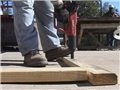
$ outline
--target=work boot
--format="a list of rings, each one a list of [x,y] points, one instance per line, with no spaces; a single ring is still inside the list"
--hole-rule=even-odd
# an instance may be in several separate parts
[[[35,67],[45,67],[48,63],[46,59],[40,54],[38,50],[33,50],[31,51],[24,56],[24,63],[26,66]]]
[[[46,52],[45,53],[46,57],[48,61],[52,61],[57,58],[59,57],[63,57],[68,55],[69,53],[70,55],[70,50],[67,48],[62,47],[58,47],[58,48],[53,49]]]

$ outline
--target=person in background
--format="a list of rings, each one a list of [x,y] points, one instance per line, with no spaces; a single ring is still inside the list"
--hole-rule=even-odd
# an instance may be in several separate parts
[[[114,6],[113,5],[109,5],[109,9],[108,12],[107,12],[102,16],[105,17],[119,17],[118,14],[117,15],[114,11]]]
[[[109,11],[104,14],[103,17],[113,17],[111,18],[119,17],[118,14],[117,15],[114,11],[114,6],[113,5],[109,5]],[[108,33],[106,37],[107,43],[110,42],[109,46],[114,46],[115,45],[115,41],[113,36],[113,32],[110,32],[109,35]]]

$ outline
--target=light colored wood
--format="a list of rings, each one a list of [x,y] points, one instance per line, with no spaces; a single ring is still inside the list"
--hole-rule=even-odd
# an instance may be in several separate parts
[[[1,82],[4,83],[14,83],[18,82],[20,83],[31,82],[29,83],[34,82],[60,82],[75,81],[86,81],[87,79],[87,74],[86,70],[83,69],[78,67],[69,67],[65,68],[49,68],[51,69],[47,68],[2,68],[1,77]]]
[[[33,67],[25,67],[23,64],[23,58],[20,53],[15,52],[13,53],[2,53],[1,68],[2,69],[1,72],[1,82],[4,83],[14,83],[19,82],[17,83],[38,82],[58,82],[75,81],[82,81],[87,80],[87,74],[86,70],[83,69],[78,67],[69,67],[66,65],[65,64],[62,60],[56,60],[59,62],[50,62],[48,63],[50,64],[45,67],[41,67],[37,68]],[[42,54],[43,56],[43,53]]]
[[[117,84],[117,75],[115,73],[109,72],[109,71],[104,69],[97,66],[92,65],[79,61],[75,59],[65,58],[67,57],[63,58],[63,61],[68,65],[72,67],[80,67],[86,70],[87,71],[88,81],[93,85],[104,85]]]
[[[59,68],[61,67],[42,68],[36,68],[22,67],[18,67],[14,68],[8,67],[2,67],[1,74],[1,83],[24,83],[41,82],[61,82],[78,81],[88,81],[93,85],[104,85],[113,84],[117,84],[117,75],[106,70],[102,68],[85,63],[77,60],[77,59],[64,58],[62,59],[69,67],[65,67]]]

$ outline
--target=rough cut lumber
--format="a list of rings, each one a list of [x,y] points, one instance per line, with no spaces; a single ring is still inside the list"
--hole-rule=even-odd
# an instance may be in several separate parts
[[[1,76],[1,83],[26,83],[47,82],[61,82],[78,81],[88,81],[93,85],[106,85],[117,84],[117,75],[106,70],[102,68],[85,63],[82,62],[75,59],[74,60],[67,57],[62,59],[69,67],[65,67],[57,68],[59,67],[49,68],[30,68],[20,67],[14,68],[6,67],[2,67]]]
[[[60,82],[75,81],[86,81],[87,79],[87,74],[86,70],[83,69],[78,67],[68,67],[64,68],[2,68],[1,77],[1,83],[23,83],[30,82],[28,83],[37,82]]]
[[[88,81],[93,85],[106,85],[117,84],[117,75],[114,73],[109,72],[109,71],[104,69],[97,66],[92,65],[82,62],[81,63],[79,59],[79,63],[78,60],[67,58],[63,58],[63,61],[68,65],[72,67],[80,67],[86,70],[87,72]]]

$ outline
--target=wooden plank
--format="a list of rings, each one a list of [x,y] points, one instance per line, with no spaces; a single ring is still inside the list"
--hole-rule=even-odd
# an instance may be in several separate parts
[[[79,67],[83,68],[87,71],[88,81],[93,85],[104,85],[117,84],[117,75],[116,74],[104,69],[97,66],[92,65],[79,61],[75,59],[65,58],[67,57],[63,58],[63,61],[68,65],[72,67]]]
[[[81,28],[84,29],[102,29],[100,30],[105,29],[117,29],[117,26],[119,26],[119,23],[101,23],[95,24],[97,23],[94,23],[90,24],[81,24]]]
[[[28,83],[37,82],[61,82],[76,81],[86,81],[87,79],[87,74],[86,70],[83,69],[79,67],[69,67],[65,68],[2,68],[1,77],[1,83],[23,83],[30,82]]]
[[[98,23],[103,22],[110,22],[108,23],[115,22],[113,23],[117,22],[120,22],[120,17],[113,17],[115,18],[107,17],[89,17],[85,18],[78,18],[78,22],[94,22]]]
[[[2,54],[1,67],[2,71],[1,69],[1,82],[4,83],[25,83],[29,82],[27,83],[36,82],[58,82],[75,81],[82,81],[87,80],[87,74],[86,70],[83,69],[78,67],[70,67],[65,64],[62,60],[57,60],[57,62],[50,62],[48,63],[50,64],[45,67],[38,68],[32,67],[34,68],[30,67],[25,67],[23,63],[23,59],[20,55],[20,53],[16,53],[16,52],[14,53],[4,53]]]

